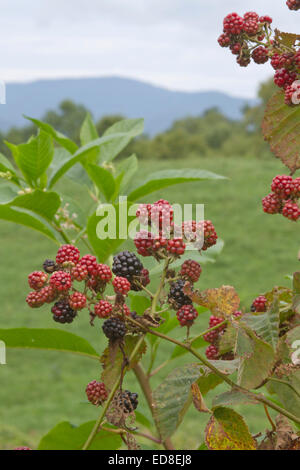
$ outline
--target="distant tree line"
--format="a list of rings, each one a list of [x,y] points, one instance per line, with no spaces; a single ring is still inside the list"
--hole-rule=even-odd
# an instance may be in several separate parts
[[[190,157],[236,156],[245,157],[263,157],[268,154],[269,150],[261,135],[260,126],[266,103],[275,90],[272,80],[261,84],[258,94],[259,104],[254,107],[244,107],[241,120],[232,120],[225,116],[216,108],[209,109],[203,115],[196,117],[186,117],[177,121],[167,130],[153,137],[145,135],[133,141],[126,149],[126,154],[135,153],[142,159],[180,159]],[[79,130],[88,110],[82,105],[66,100],[59,105],[58,110],[50,110],[41,119],[49,124],[79,144]],[[0,152],[9,156],[9,149],[4,145],[4,140],[17,144],[27,141],[36,132],[36,128],[33,124],[22,127],[13,127],[7,133],[0,132]],[[110,115],[102,118],[95,123],[100,137],[113,123],[125,118],[120,115]]]

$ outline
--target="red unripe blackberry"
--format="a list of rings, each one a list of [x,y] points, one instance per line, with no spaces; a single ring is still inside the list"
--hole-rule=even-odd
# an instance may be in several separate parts
[[[51,287],[52,287],[58,291],[62,292],[70,289],[72,285],[71,275],[69,273],[62,271],[56,271],[51,275],[50,279],[50,283]]]
[[[180,279],[180,280],[173,282],[171,285],[168,297],[168,301],[176,308],[179,308],[185,305],[189,305],[192,304],[192,300],[185,294],[184,294],[183,290],[185,283],[185,281]]]
[[[79,266],[85,266],[88,271],[89,275],[93,275],[96,276],[97,274],[98,265],[96,257],[92,255],[89,254],[82,257],[79,262]]]
[[[112,277],[112,273],[110,267],[104,264],[98,264],[97,269],[97,278],[98,276],[100,280],[106,283],[110,281]]]
[[[300,103],[300,83],[297,83],[297,81],[292,84],[285,89],[285,103],[290,106],[295,105],[299,105]]]
[[[276,70],[280,68],[280,57],[281,57],[278,53],[274,53],[271,59],[271,63],[272,67]]]
[[[161,234],[155,236],[153,242],[153,247],[152,247],[155,252],[160,250],[161,249],[165,248],[167,246],[168,240]]]
[[[148,285],[150,283],[149,270],[145,268],[143,268],[141,272],[141,282],[144,287]]]
[[[150,256],[152,255],[152,251],[154,239],[153,235],[150,232],[143,230],[139,232],[138,232],[135,237],[134,242],[137,249],[138,254],[139,254],[145,257]]]
[[[73,267],[71,271],[71,278],[79,282],[83,281],[87,279],[89,274],[88,275],[88,270],[86,266],[84,265],[80,265],[80,263]]]
[[[280,68],[283,68],[288,70],[294,67],[294,53],[283,53],[280,57]]]
[[[282,198],[284,198],[288,197],[293,193],[294,187],[293,183],[293,179],[291,176],[287,175],[277,175],[273,180],[271,186],[272,191],[276,194]]]
[[[294,72],[290,72],[283,68],[276,70],[274,77],[274,83],[279,87],[284,89],[288,86],[293,84],[293,83],[297,78],[297,74]]]
[[[245,21],[251,21],[249,20],[253,21],[258,22],[259,18],[259,15],[255,12],[246,12],[243,17]]]
[[[297,197],[298,199],[300,196],[300,177],[298,177],[293,180],[293,196]]]
[[[184,242],[181,238],[176,238],[168,240],[167,247],[167,251],[175,255],[179,256],[183,254],[184,254],[186,246]]]
[[[108,318],[111,314],[113,307],[111,303],[107,301],[103,300],[100,300],[96,305],[95,303],[94,309],[95,315],[96,315],[100,318]]]
[[[19,446],[21,447],[16,447],[12,450],[18,450],[23,451],[32,450],[31,448],[24,446]]]
[[[213,343],[217,340],[219,335],[219,331],[215,330],[214,330],[205,334],[203,337],[204,340],[209,343]]]
[[[249,35],[250,36],[256,35],[259,29],[259,25],[257,21],[258,20],[248,20],[244,22],[244,26],[243,28],[245,33]]]
[[[181,326],[190,326],[195,322],[193,321],[197,318],[198,314],[197,310],[191,305],[184,305],[177,311],[176,315],[179,322]]]
[[[293,11],[293,10],[296,11],[300,9],[300,0],[287,0],[286,3],[289,9]]]
[[[259,45],[252,53],[252,57],[255,63],[256,62],[258,64],[263,64],[267,62],[269,58],[268,55],[268,50],[266,47],[260,46]]]
[[[265,16],[261,16],[259,19],[259,22],[262,23],[267,23],[271,24],[273,21],[273,20],[270,16],[266,15]]]
[[[221,47],[229,47],[230,43],[231,43],[231,39],[229,35],[225,33],[224,33],[220,35],[218,39],[218,42]]]
[[[217,347],[213,345],[209,345],[211,346],[208,346],[205,352],[206,356],[209,360],[214,360],[218,359],[219,355],[219,352]]]
[[[29,307],[34,308],[38,308],[42,306],[45,302],[44,298],[40,291],[33,291],[28,294],[26,298],[26,301]]]
[[[55,289],[49,285],[47,286],[46,286],[39,291],[40,295],[44,302],[45,303],[52,303],[58,296],[56,289]]]
[[[282,206],[282,201],[279,196],[273,193],[270,193],[262,199],[262,204],[264,212],[270,214],[275,214],[280,213]]]
[[[69,262],[73,263],[76,265],[78,263],[80,256],[80,252],[78,248],[73,245],[67,244],[65,244],[60,247],[57,253],[56,259],[56,263],[60,265],[65,264],[63,263]]]
[[[45,272],[51,274],[58,269],[58,267],[55,262],[55,261],[48,259],[46,259],[43,264],[43,268]]]
[[[161,199],[157,201],[152,205],[151,204],[150,210],[151,224],[153,224],[161,230],[164,228],[169,229],[170,225],[173,220],[173,209],[171,205],[168,201]]]
[[[243,312],[241,311],[235,311],[233,314],[233,315],[235,318],[239,318],[243,316]]]
[[[35,290],[38,290],[42,288],[46,283],[48,279],[48,275],[45,272],[41,271],[35,271],[28,275],[28,283],[31,288]]]
[[[282,210],[282,215],[290,220],[295,221],[296,221],[299,219],[300,215],[300,210],[297,204],[290,201],[287,201]]]
[[[51,310],[53,314],[53,320],[55,321],[63,324],[68,323],[72,323],[74,319],[77,315],[77,312],[72,309],[69,304],[65,301],[59,301],[54,304],[54,305]]]
[[[210,247],[216,244],[218,236],[217,238],[217,235],[214,226],[210,220],[206,220],[205,222],[204,220],[204,243],[202,249],[204,251],[208,249]]]
[[[240,67],[247,67],[250,63],[251,61],[250,56],[246,55],[242,55],[239,57],[237,57],[236,61]]]
[[[211,328],[215,327],[224,321],[224,318],[213,316],[215,315],[212,315],[209,320],[209,328]],[[224,325],[217,330],[215,331],[222,331],[225,327],[225,325]]]
[[[261,295],[262,296],[258,296],[253,302],[251,307],[251,311],[254,312],[265,312],[267,309],[267,300],[265,296]]]
[[[200,277],[202,270],[202,269],[199,263],[193,260],[185,260],[181,267],[180,274],[180,275],[190,281],[194,283],[198,281]]]
[[[88,384],[86,388],[86,394],[89,402],[96,406],[100,405],[107,400],[108,396],[108,392],[107,391],[104,383],[94,380]]]
[[[125,322],[118,318],[110,318],[104,321],[102,328],[104,333],[106,337],[112,340],[118,340],[123,339],[126,333],[126,327]]]
[[[114,289],[115,293],[125,295],[129,292],[131,288],[131,284],[130,283],[126,278],[122,277],[115,277],[112,282]]]
[[[236,13],[232,13],[227,15],[224,19],[223,24],[224,32],[234,35],[239,35],[243,31],[244,23],[244,19],[241,17]]]
[[[113,257],[113,263],[112,270],[115,275],[121,277],[131,280],[135,276],[139,276],[143,268],[143,266],[141,262],[134,253],[128,251],[124,251],[119,253]]]
[[[83,293],[76,291],[70,296],[68,301],[70,306],[73,310],[81,310],[86,307],[86,303],[87,301],[86,297]]]
[[[241,51],[242,45],[241,43],[237,42],[238,43],[233,43],[230,47],[231,52],[235,55],[239,55],[240,51]]]
[[[138,395],[137,393],[133,393],[127,390],[121,392],[117,398],[119,403],[118,404],[120,408],[122,408],[125,413],[130,413],[134,411],[137,407],[138,405]]]

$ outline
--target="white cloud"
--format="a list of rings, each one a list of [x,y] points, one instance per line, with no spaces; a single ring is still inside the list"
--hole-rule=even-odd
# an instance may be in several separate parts
[[[233,56],[218,46],[216,39],[221,32],[223,16],[230,11],[246,12],[239,0],[55,0],[26,1],[20,0],[3,0],[6,6],[2,8],[0,22],[0,47],[3,52],[1,79],[18,81],[44,78],[118,75],[140,79],[173,89],[190,90],[215,89],[225,91],[235,95],[254,96],[259,82],[272,74],[270,66],[251,66],[244,70],[238,67]],[[288,11],[283,0],[264,0],[249,0],[249,9],[273,16],[275,24],[283,30],[297,31],[297,13]]]

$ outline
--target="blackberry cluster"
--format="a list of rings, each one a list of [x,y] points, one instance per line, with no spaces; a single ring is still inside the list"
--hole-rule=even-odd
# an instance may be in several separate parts
[[[76,311],[72,309],[68,302],[64,301],[60,301],[55,303],[51,310],[53,314],[53,321],[58,322],[63,324],[68,323],[72,323],[74,319],[77,315]]]
[[[240,66],[245,67],[249,65],[252,59],[256,64],[264,64],[270,60],[272,66],[275,70],[274,81],[277,86],[285,90],[285,101],[287,105],[298,105],[300,102],[300,87],[297,82],[300,77],[300,58],[299,43],[291,47],[286,47],[285,44],[279,42],[276,34],[272,37],[273,32],[271,27],[272,19],[268,16],[260,16],[255,12],[247,12],[243,17],[235,13],[231,13],[224,18],[223,27],[223,32],[218,39],[219,45],[224,48],[229,48],[232,54],[236,55],[236,61]],[[299,9],[299,0],[288,0],[287,4],[289,8],[295,10]]]
[[[254,300],[251,306],[251,312],[265,312],[267,309],[267,300],[265,296],[261,295]]]
[[[109,302],[104,300],[100,300],[96,305],[95,303],[94,309],[95,315],[101,318],[107,318],[111,315],[113,308],[112,304]]]
[[[287,0],[286,3],[289,9],[293,11],[293,10],[296,11],[300,9],[300,0]]]
[[[86,394],[89,402],[97,406],[101,405],[106,401],[108,397],[108,393],[107,391],[104,383],[94,380],[88,384],[86,388]]]
[[[96,315],[91,311],[90,306],[94,301],[98,294],[103,292],[112,277],[112,273],[108,265],[102,264],[98,264],[95,256],[91,255],[86,255],[81,258],[78,248],[73,245],[67,244],[60,247],[56,255],[56,260],[46,259],[43,264],[43,271],[35,271],[28,276],[28,284],[34,290],[27,295],[26,301],[29,307],[34,308],[38,308],[46,304],[55,303],[51,309],[54,321],[61,323],[71,323],[77,315],[77,311],[82,310],[88,307],[92,319]],[[83,291],[78,290],[76,283],[84,283]]]
[[[179,309],[176,314],[178,320],[181,326],[187,326],[189,327],[193,325],[195,319],[197,318],[198,314],[197,310],[191,305],[185,305]]]
[[[200,277],[202,270],[202,269],[199,263],[193,260],[185,260],[181,267],[180,274],[182,278],[194,283],[198,281]]]
[[[262,204],[264,212],[270,214],[280,214],[292,221],[297,221],[300,216],[300,209],[298,205],[298,200],[300,196],[300,178],[293,179],[290,175],[278,175],[273,179],[271,187],[272,193],[269,194],[262,199]]]
[[[130,413],[134,411],[137,408],[138,404],[138,395],[137,393],[133,393],[128,390],[124,390],[119,394],[118,399],[118,406],[122,409],[124,413]]]
[[[124,321],[119,318],[115,317],[115,318],[111,317],[113,318],[110,318],[104,322],[102,328],[104,333],[107,338],[114,341],[123,339],[126,333],[126,326],[124,322]]]
[[[177,309],[184,306],[192,304],[192,300],[184,293],[183,289],[185,285],[185,281],[181,279],[177,280],[171,284],[169,293],[168,298],[170,305]]]

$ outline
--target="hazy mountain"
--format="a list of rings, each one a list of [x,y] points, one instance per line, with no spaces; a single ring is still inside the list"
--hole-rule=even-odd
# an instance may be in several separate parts
[[[39,118],[49,109],[55,109],[62,100],[69,99],[88,108],[96,119],[108,114],[122,114],[128,118],[145,117],[145,131],[150,134],[154,134],[168,128],[174,120],[190,115],[191,116],[201,115],[204,111],[212,107],[217,107],[227,116],[234,119],[239,118],[242,107],[247,103],[251,104],[255,101],[230,96],[219,92],[186,92],[172,91],[146,83],[135,80],[115,77],[106,78],[92,78],[74,79],[42,80],[29,83],[8,83],[6,87],[6,105],[0,105],[0,129],[6,130],[12,126],[22,126],[26,122],[22,116],[24,114],[34,117]]]

